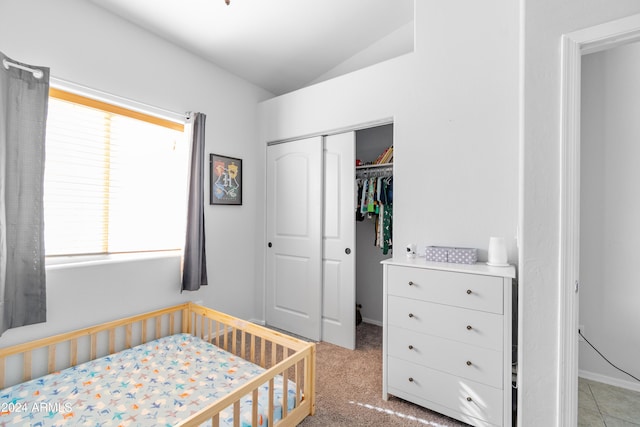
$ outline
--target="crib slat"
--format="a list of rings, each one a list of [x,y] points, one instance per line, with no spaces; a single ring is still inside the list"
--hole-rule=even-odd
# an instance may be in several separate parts
[[[261,337],[260,339],[261,345],[260,353],[261,352],[260,364],[263,368],[266,367],[266,339]]]
[[[289,369],[285,369],[282,374],[283,382],[283,390],[282,413],[282,419],[286,418],[288,411],[288,373]],[[288,355],[288,348],[283,348],[283,361]]]
[[[78,361],[78,347],[77,338],[73,338],[75,339],[70,340],[70,366],[74,366],[77,365]]]
[[[91,360],[95,360],[97,356],[97,333],[94,333],[90,335],[90,358]]]
[[[174,315],[175,314],[171,313],[169,315],[169,331],[170,335],[174,335],[175,326]]]
[[[301,383],[299,375],[300,375],[299,368],[299,366],[301,362],[295,364],[295,378],[294,380],[296,384],[296,388],[295,407],[298,407],[301,401]]]
[[[314,361],[316,356],[315,351],[315,347],[312,347],[310,356],[304,360],[304,374],[305,382],[304,387],[305,399],[309,396],[310,402],[310,415],[315,415],[315,383],[316,373],[315,364],[310,361]]]
[[[216,321],[216,330],[215,343],[219,348],[220,346],[220,322]]]
[[[125,344],[126,348],[131,348],[132,346],[132,326],[131,324],[127,324],[125,330]]]
[[[31,379],[32,359],[32,352],[30,351],[25,351],[24,353],[23,370],[23,381],[28,381]]]
[[[182,333],[188,333],[189,331],[189,310],[183,308],[182,313]]]
[[[227,339],[227,325],[225,324],[223,324],[223,348],[226,350],[228,350]]]
[[[156,328],[155,337],[156,339],[160,339],[162,335],[161,334],[161,316],[157,316],[156,319]]]
[[[219,414],[215,414],[212,418],[211,420],[212,424],[211,423],[212,427],[219,427]]]
[[[146,343],[147,335],[147,320],[145,319],[141,321],[141,342],[142,344]]]
[[[274,418],[274,380],[272,377],[269,381],[268,391],[268,421],[271,422]]]
[[[258,388],[255,388],[252,393],[252,426],[257,426],[258,424]]]
[[[270,366],[275,366],[273,365],[277,364],[277,349],[278,345],[276,343],[272,342],[271,345],[271,350],[272,348],[271,355],[271,359]]]
[[[239,401],[235,401],[233,406],[234,412],[234,417],[233,415],[234,420],[233,423],[234,427],[240,427],[240,403]]]
[[[200,338],[203,339],[204,339],[204,330],[205,320],[205,316],[200,316],[201,321],[200,324]]]
[[[241,335],[241,340],[240,357],[243,357],[241,358],[246,359],[246,335],[245,331],[240,331]]]
[[[251,335],[250,354],[250,360],[252,363],[256,363],[255,356],[255,349],[256,339],[255,334],[253,334]]]
[[[56,345],[50,345],[48,348],[48,373],[50,374],[56,370]]]
[[[109,329],[108,343],[109,347],[109,354],[111,354],[115,353],[115,328],[110,328],[112,329]]]
[[[236,346],[237,338],[237,328],[233,327],[232,328],[232,352],[233,354],[237,354],[237,344]]]

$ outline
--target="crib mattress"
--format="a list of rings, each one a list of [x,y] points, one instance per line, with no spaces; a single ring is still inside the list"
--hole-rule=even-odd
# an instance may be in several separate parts
[[[101,358],[4,389],[0,393],[0,425],[57,426],[171,426],[197,412],[266,370],[201,339],[188,334],[177,334],[156,340]],[[266,383],[259,389],[258,423],[267,427],[268,387]],[[283,394],[282,377],[275,378],[274,423],[281,419]],[[251,426],[251,395],[241,399],[241,425]],[[220,425],[233,426],[233,412],[231,407],[220,413]],[[289,410],[295,407],[295,384],[289,380],[287,401]]]

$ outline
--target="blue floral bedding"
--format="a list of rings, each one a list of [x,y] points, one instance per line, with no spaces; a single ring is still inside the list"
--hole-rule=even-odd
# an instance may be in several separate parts
[[[53,426],[171,426],[197,412],[263,372],[264,369],[205,341],[187,334],[178,334],[163,338],[5,389],[0,392],[0,425]],[[259,391],[258,421],[260,426],[273,425],[267,421],[268,385],[264,384]],[[279,375],[275,381],[274,421],[281,419],[283,390],[282,379]],[[241,426],[251,426],[251,394],[241,400]],[[220,413],[220,425],[233,426],[233,412],[231,407]],[[295,407],[295,384],[289,380],[287,401],[289,410]]]

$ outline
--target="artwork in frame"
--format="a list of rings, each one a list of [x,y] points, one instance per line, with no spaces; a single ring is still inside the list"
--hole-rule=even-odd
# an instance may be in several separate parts
[[[242,160],[238,158],[234,158],[216,154],[210,154],[210,205],[242,205]]]

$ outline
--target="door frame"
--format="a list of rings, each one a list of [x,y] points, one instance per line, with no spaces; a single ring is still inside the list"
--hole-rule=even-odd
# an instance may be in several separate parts
[[[560,283],[559,319],[558,396],[559,401],[557,425],[577,425],[578,413],[578,352],[580,233],[580,120],[581,98],[581,55],[607,50],[629,43],[640,41],[640,14],[624,18],[563,35],[562,39],[561,104],[560,227],[559,279]]]

